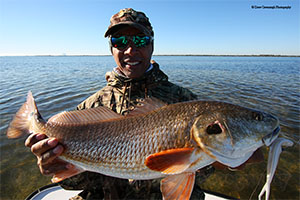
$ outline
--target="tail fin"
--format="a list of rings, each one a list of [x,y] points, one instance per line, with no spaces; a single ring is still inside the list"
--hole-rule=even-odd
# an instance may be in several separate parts
[[[7,131],[7,137],[10,138],[17,138],[25,134],[30,134],[31,120],[36,114],[39,118],[40,116],[36,104],[32,95],[31,91],[29,91],[27,96],[27,100],[22,106],[16,114],[11,122]]]

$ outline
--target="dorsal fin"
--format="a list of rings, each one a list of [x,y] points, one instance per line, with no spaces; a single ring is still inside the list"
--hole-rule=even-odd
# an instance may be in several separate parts
[[[136,115],[145,114],[150,112],[154,110],[156,110],[162,107],[167,105],[167,104],[156,98],[152,97],[149,98],[141,99],[138,100],[138,102],[134,108],[135,109],[130,110],[128,114],[125,116],[132,116]]]
[[[122,118],[123,116],[116,113],[108,108],[101,106],[100,107],[87,109],[83,110],[73,111],[65,111],[58,114],[52,117],[48,120],[48,122],[55,123],[72,124],[85,123],[90,123],[108,120]]]

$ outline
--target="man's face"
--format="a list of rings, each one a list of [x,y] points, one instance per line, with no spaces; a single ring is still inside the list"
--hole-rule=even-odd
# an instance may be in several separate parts
[[[129,43],[126,48],[122,49],[120,49],[112,47],[112,54],[114,58],[119,70],[127,77],[132,79],[141,77],[143,75],[150,65],[150,61],[152,56],[153,51],[153,47],[152,43],[144,47],[141,47],[137,48],[132,41],[129,41]],[[113,34],[113,37],[128,36],[144,36],[142,32],[139,30],[135,28],[129,26],[124,28],[123,28]]]

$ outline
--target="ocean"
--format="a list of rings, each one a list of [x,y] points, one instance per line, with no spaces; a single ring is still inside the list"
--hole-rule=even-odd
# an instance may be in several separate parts
[[[294,143],[293,147],[285,148],[281,155],[278,167],[271,186],[271,194],[270,199],[300,199],[300,193],[300,64],[300,57],[251,57],[209,56],[153,56],[154,60],[160,64],[160,68],[168,75],[170,81],[184,87],[188,88],[198,95],[198,99],[224,101],[268,112],[278,117],[280,121],[282,136],[291,139]],[[5,135],[9,123],[16,112],[26,99],[27,92],[31,90],[35,98],[42,116],[47,119],[53,115],[65,110],[73,110],[82,101],[100,89],[106,84],[104,76],[107,71],[111,71],[115,64],[111,56],[23,56],[19,57],[0,57],[0,145],[1,151],[0,178],[1,184],[0,199],[23,199],[36,189],[50,183],[51,177],[42,176],[36,164],[36,159],[24,145],[25,137],[17,139],[7,139]],[[265,162],[249,165],[241,171],[218,170],[201,184],[202,188],[242,199],[256,199],[265,182],[267,159],[267,147],[263,147]]]

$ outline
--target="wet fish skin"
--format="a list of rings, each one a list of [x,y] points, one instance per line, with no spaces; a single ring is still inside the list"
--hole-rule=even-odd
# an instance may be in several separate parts
[[[211,113],[207,112],[198,117],[192,127],[194,139],[201,148],[207,153],[215,157],[220,162],[231,167],[236,167],[240,165],[250,158],[254,150],[264,145],[269,145],[277,138],[279,130],[279,120],[275,117],[269,114],[251,109],[246,109],[233,107],[219,104],[219,105],[209,109]]]
[[[168,149],[187,148],[195,147],[190,138],[190,129],[193,120],[196,116],[198,112],[195,112],[196,104],[185,104],[174,109],[161,110],[149,114],[130,117],[122,117],[108,109],[104,108],[92,109],[81,111],[75,111],[60,113],[52,117],[46,122],[42,119],[30,94],[27,101],[22,107],[11,124],[7,132],[8,137],[15,137],[23,133],[32,133],[30,132],[44,133],[49,137],[57,138],[60,143],[64,145],[65,150],[61,156],[62,159],[72,163],[86,170],[93,171],[120,178],[143,179],[158,178],[166,175],[159,172],[150,170],[144,163],[148,156]],[[92,110],[102,111],[110,117],[101,121],[101,116],[95,116],[94,121],[85,121]],[[24,113],[29,113],[28,110],[33,110],[28,119],[22,124],[30,124],[29,128],[20,129],[20,126],[15,126],[20,120]],[[213,162],[211,158],[199,151],[199,156],[209,158],[203,160],[205,166]]]
[[[233,167],[231,162],[238,160],[234,165],[239,165],[246,161],[246,156],[250,157],[255,150],[263,145],[262,139],[275,129],[278,125],[278,120],[273,116],[257,111],[226,103],[209,101],[199,101],[179,103],[165,106],[149,112],[127,117],[120,116],[107,108],[102,107],[80,111],[63,112],[52,117],[46,122],[39,113],[31,93],[29,93],[26,102],[17,113],[7,132],[7,137],[17,137],[25,133],[37,132],[44,133],[49,137],[55,137],[66,147],[61,158],[77,166],[68,174],[56,174],[57,181],[58,181],[86,170],[93,171],[120,178],[141,179],[153,179],[167,176],[169,181],[162,181],[164,191],[172,191],[172,181],[181,181],[188,185],[193,185],[195,171],[225,157],[230,158],[224,161],[226,165]],[[185,198],[189,197],[192,188],[187,189]],[[246,144],[251,147],[241,153]],[[176,191],[175,196],[181,195],[183,191]],[[164,197],[175,195],[163,194]],[[184,182],[187,177],[190,183]],[[156,162],[161,159],[165,162]],[[145,105],[149,105],[146,100]]]

